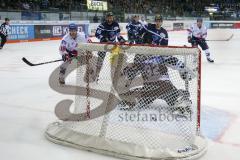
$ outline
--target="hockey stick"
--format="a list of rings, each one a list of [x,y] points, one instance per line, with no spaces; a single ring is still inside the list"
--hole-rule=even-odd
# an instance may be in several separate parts
[[[218,39],[208,40],[204,40],[207,41],[228,41],[232,39],[234,35],[235,34],[231,34],[231,36],[229,38],[225,39]]]
[[[36,64],[29,62],[31,61],[29,61],[24,57],[22,58],[23,62],[24,62],[28,65],[31,66],[35,66],[47,64],[61,61],[63,60],[61,59],[50,61],[39,63],[34,63]]]

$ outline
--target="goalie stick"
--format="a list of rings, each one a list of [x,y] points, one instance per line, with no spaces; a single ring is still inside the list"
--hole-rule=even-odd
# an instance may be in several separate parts
[[[234,35],[235,34],[231,34],[231,36],[229,38],[225,39],[219,39],[207,40],[205,41],[227,41],[231,40]]]
[[[39,63],[34,63],[36,64],[29,62],[31,61],[29,61],[24,57],[22,58],[23,62],[24,62],[28,65],[31,66],[35,66],[47,64],[61,61],[63,60],[61,59],[50,61]]]

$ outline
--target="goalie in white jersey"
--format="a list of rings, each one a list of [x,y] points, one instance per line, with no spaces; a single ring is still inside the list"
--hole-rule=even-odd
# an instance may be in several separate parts
[[[207,33],[207,29],[205,25],[203,25],[203,21],[202,18],[198,18],[197,21],[197,23],[194,23],[188,30],[188,42],[192,44],[193,48],[194,46],[197,47],[199,45],[205,53],[208,61],[212,63],[214,62],[213,58],[212,60],[210,56],[209,48],[206,42]]]
[[[68,33],[62,38],[59,50],[60,50],[60,54],[62,55],[63,62],[64,61],[60,67],[59,79],[59,83],[61,84],[65,84],[65,73],[68,66],[71,63],[72,59],[77,57],[78,55],[77,46],[78,48],[78,43],[85,43],[87,42],[87,38],[84,32],[78,32],[78,28],[76,24],[72,23],[70,24],[69,25],[69,33]]]

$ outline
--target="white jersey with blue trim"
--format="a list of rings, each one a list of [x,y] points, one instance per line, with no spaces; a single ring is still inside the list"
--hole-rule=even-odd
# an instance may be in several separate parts
[[[83,32],[79,32],[78,31],[77,36],[76,38],[72,38],[70,35],[70,33],[67,33],[62,39],[60,47],[60,54],[62,55],[67,53],[67,49],[69,51],[77,50],[78,44],[79,43],[87,43],[87,37],[85,33]]]
[[[200,38],[201,40],[201,38],[205,39],[207,36],[207,30],[206,26],[202,24],[202,26],[200,29],[197,25],[197,23],[194,23],[188,30],[188,36],[194,36],[192,37]]]

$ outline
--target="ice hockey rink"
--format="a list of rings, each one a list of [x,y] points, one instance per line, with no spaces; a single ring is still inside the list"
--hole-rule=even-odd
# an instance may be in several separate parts
[[[45,139],[44,134],[47,125],[57,119],[54,113],[54,108],[59,101],[64,98],[73,98],[73,96],[60,94],[51,89],[48,84],[49,76],[60,63],[56,63],[34,67],[28,66],[22,62],[21,58],[26,57],[34,62],[59,59],[58,48],[60,41],[43,41],[41,42],[31,42],[11,44],[7,44],[4,49],[0,51],[0,129],[0,159],[3,160],[94,160],[104,160],[117,159],[111,157],[67,147],[61,146],[50,142]],[[201,106],[201,128],[203,135],[208,138],[208,151],[200,160],[240,160],[240,104],[240,77],[239,73],[240,69],[240,30],[222,29],[209,30],[208,39],[224,39],[234,34],[233,38],[229,41],[209,41],[209,45],[212,56],[215,60],[214,65],[207,62],[204,54],[202,54],[202,83]],[[170,45],[188,45],[186,31],[169,32],[170,41]]]

